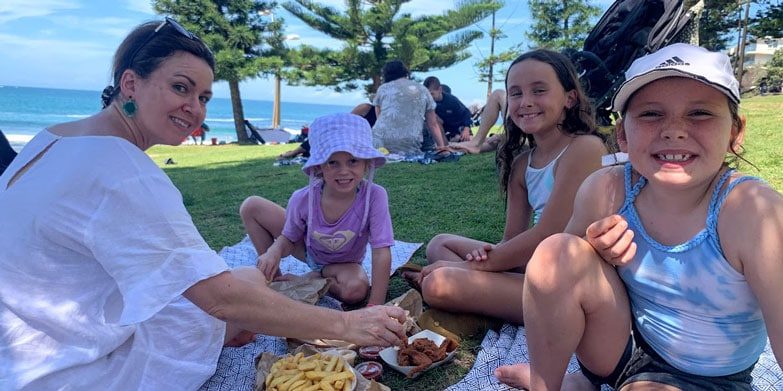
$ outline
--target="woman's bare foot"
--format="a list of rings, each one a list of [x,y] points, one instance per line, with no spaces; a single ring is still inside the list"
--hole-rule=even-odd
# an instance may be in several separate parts
[[[519,363],[519,364],[500,366],[494,372],[495,377],[502,383],[518,389],[528,389],[530,382],[530,367],[528,363]]]

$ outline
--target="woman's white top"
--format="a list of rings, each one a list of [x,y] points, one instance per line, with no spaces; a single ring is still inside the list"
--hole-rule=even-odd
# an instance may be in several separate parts
[[[124,139],[106,136],[60,137],[45,130],[35,136],[0,178],[0,367],[0,389],[79,389],[168,390],[197,388],[214,372],[224,339],[225,323],[208,315],[181,295],[196,282],[229,270],[226,264],[201,238],[183,204],[181,195],[165,173],[142,151]],[[9,187],[11,178],[38,155],[42,155]]]

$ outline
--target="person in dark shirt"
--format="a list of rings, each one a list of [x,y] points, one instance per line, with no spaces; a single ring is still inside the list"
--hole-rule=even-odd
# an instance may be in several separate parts
[[[424,79],[424,85],[429,91],[437,105],[435,111],[442,122],[446,138],[450,141],[469,141],[472,137],[470,128],[472,123],[471,112],[467,108],[460,100],[449,93],[445,92],[443,86],[437,77],[431,76]]]
[[[15,150],[13,149],[3,133],[0,129],[0,174],[2,174],[16,156],[17,154]]]

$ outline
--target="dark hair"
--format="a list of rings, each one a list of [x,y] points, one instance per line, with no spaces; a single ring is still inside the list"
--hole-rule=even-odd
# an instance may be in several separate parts
[[[384,83],[390,82],[401,78],[409,76],[409,71],[406,67],[401,60],[391,60],[384,65],[382,71],[383,79]]]
[[[441,84],[442,91],[447,94],[451,95],[451,89],[448,85],[444,84]]]
[[[186,52],[204,60],[214,72],[215,66],[214,56],[208,47],[201,40],[194,36],[192,38],[184,35],[170,23],[163,21],[151,21],[142,24],[133,29],[122,42],[114,54],[112,69],[112,78],[113,86],[109,86],[104,89],[101,97],[105,108],[120,92],[119,86],[122,75],[126,70],[131,69],[142,78],[146,78],[152,73],[159,68],[162,62],[179,51]]]
[[[561,85],[566,92],[573,90],[576,94],[576,103],[570,108],[564,108],[565,116],[562,124],[558,124],[558,129],[565,134],[573,136],[580,135],[596,135],[605,141],[603,136],[597,130],[593,108],[583,89],[574,66],[566,56],[560,53],[546,49],[537,49],[525,53],[517,57],[509,66],[506,76],[505,85],[508,91],[508,74],[513,66],[525,60],[533,60],[545,63],[552,67]],[[525,133],[507,115],[504,121],[504,134],[497,155],[497,162],[500,173],[500,188],[503,193],[507,195],[507,188],[510,178],[513,160],[526,143],[531,147],[535,147],[535,142],[532,136]],[[508,98],[506,104],[506,111],[508,114]]]
[[[438,78],[434,76],[430,76],[424,79],[423,85],[428,89],[432,88],[437,88],[441,86],[441,84]]]

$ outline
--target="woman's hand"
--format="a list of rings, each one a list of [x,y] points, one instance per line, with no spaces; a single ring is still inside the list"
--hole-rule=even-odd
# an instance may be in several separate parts
[[[493,245],[488,243],[483,245],[483,246],[473,250],[469,253],[465,255],[464,259],[469,262],[473,261],[474,262],[480,262],[488,260],[488,253],[494,249],[495,245]]]
[[[345,313],[348,318],[346,322],[348,329],[346,335],[345,340],[355,343],[361,346],[394,346],[401,344],[401,339],[405,337],[402,324],[406,319],[404,311],[398,307],[382,305],[375,305]]]
[[[591,245],[606,262],[616,266],[625,264],[632,260],[636,251],[636,244],[633,242],[634,232],[628,229],[628,223],[622,216],[616,215],[611,215],[593,223],[586,229],[586,239]]]
[[[261,255],[257,259],[257,267],[264,275],[268,281],[272,282],[279,272],[279,265],[282,258],[272,255],[268,251]]]

